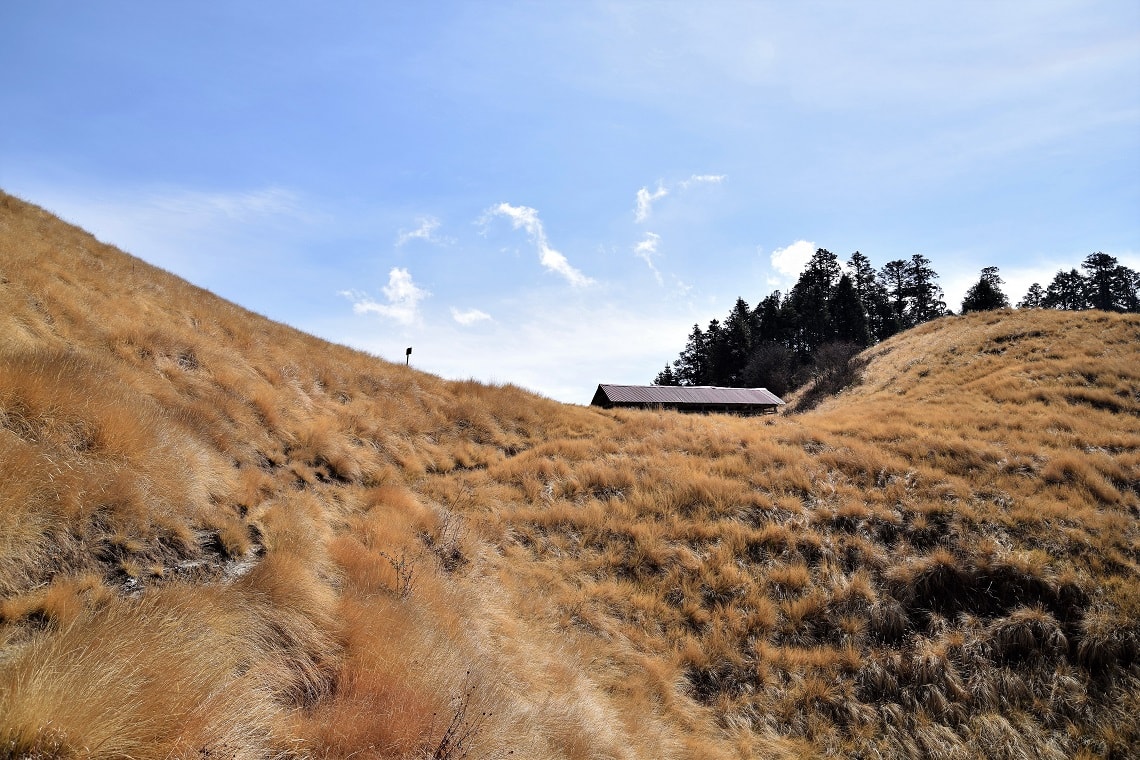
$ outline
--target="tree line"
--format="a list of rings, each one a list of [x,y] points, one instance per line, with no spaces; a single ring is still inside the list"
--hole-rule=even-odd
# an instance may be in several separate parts
[[[862,349],[916,325],[949,314],[932,262],[921,254],[890,261],[876,271],[868,257],[856,250],[842,266],[836,254],[820,247],[811,258],[788,293],[775,290],[752,308],[740,297],[723,320],[713,319],[704,330],[695,323],[678,358],[667,364],[654,380],[656,385],[766,387],[778,396],[848,366],[849,360]],[[1087,256],[1079,270],[1059,271],[1046,289],[1035,282],[1017,308],[1089,309],[1140,312],[1140,274],[1120,264],[1113,256],[1098,252]],[[997,267],[985,267],[963,298],[961,313],[1011,307]]]

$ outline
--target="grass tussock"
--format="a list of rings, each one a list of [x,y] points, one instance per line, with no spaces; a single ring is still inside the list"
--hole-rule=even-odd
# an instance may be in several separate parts
[[[0,692],[0,714],[4,715],[0,746],[8,756],[66,756],[78,751],[98,757],[159,757],[203,751],[220,752],[239,757],[257,757],[281,748],[284,737],[275,730],[276,707],[264,672],[277,664],[257,650],[257,619],[210,590],[159,593],[138,601],[121,601],[93,611],[55,630],[41,632],[18,646],[5,659]]]
[[[0,194],[0,683],[0,756],[396,758],[1125,757],[1140,753],[1140,590],[1137,519],[1140,514],[1140,323],[1132,316],[1093,313],[987,312],[924,324],[841,364],[848,376],[822,379],[796,415],[759,419],[598,410],[556,404],[511,386],[448,382],[317,340],[243,310],[108,247],[19,200]]]

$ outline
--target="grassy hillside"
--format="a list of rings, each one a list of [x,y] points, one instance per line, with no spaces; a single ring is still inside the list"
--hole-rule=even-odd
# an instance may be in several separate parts
[[[1140,545],[1140,319],[1099,313],[999,312],[929,323],[870,350],[863,382],[807,414],[758,419],[599,410],[557,404],[512,387],[448,382],[321,341],[254,315],[107,246],[28,204],[0,194],[0,600],[0,756],[378,758],[1125,757],[1140,753]]]

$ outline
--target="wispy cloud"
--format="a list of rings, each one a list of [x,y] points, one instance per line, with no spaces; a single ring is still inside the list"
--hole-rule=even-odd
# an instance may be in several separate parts
[[[172,186],[113,186],[98,189],[82,183],[74,185],[43,185],[32,182],[20,182],[4,188],[30,198],[70,222],[79,225],[97,237],[206,288],[231,297],[243,288],[243,282],[270,268],[269,278],[283,277],[295,264],[297,243],[321,229],[328,220],[313,199],[286,188],[277,186],[240,190],[201,190]],[[252,298],[243,305],[265,309],[265,302]],[[257,281],[264,283],[267,277],[263,275]]]
[[[635,221],[641,223],[647,220],[652,212],[652,204],[667,195],[669,191],[663,185],[659,184],[657,190],[651,193],[647,187],[643,187],[638,190],[636,196]]]
[[[341,295],[353,301],[353,311],[357,314],[375,313],[404,325],[411,325],[420,319],[418,308],[420,301],[429,296],[430,292],[415,285],[409,270],[402,268],[394,268],[390,271],[388,284],[381,289],[388,303],[380,303],[373,300],[365,294],[358,291],[341,291]]]
[[[775,249],[770,255],[770,262],[775,274],[768,275],[768,284],[773,287],[787,288],[794,282],[817,249],[816,243],[804,240],[799,240],[786,247]]]
[[[463,326],[467,326],[484,321],[493,321],[490,315],[478,309],[473,308],[462,311],[452,306],[451,313],[454,321]]]
[[[660,236],[652,232],[646,232],[646,238],[635,245],[633,250],[635,255],[644,261],[653,273],[658,283],[663,285],[663,281],[662,276],[655,264],[653,259],[658,253],[657,249],[660,240]]]
[[[441,226],[441,221],[433,216],[417,217],[416,221],[419,226],[413,230],[400,230],[395,245],[400,247],[413,240],[422,240],[426,242],[441,245],[449,244],[454,241],[450,238],[438,235],[437,231]]]
[[[646,185],[636,192],[635,213],[635,223],[641,223],[647,221],[652,214],[653,203],[671,194],[671,186],[659,181],[657,189],[651,193]],[[693,174],[689,178],[678,181],[672,186],[684,192],[695,185],[710,184],[722,184],[728,176],[721,174]]]
[[[493,217],[501,216],[509,219],[514,229],[524,229],[538,250],[541,265],[566,279],[572,286],[581,287],[593,284],[593,280],[571,266],[566,257],[550,245],[543,226],[536,209],[524,206],[513,206],[505,201],[487,210],[480,221],[485,224]]]
[[[202,191],[179,188],[142,189],[115,193],[94,193],[85,190],[61,193],[56,189],[37,190],[34,194],[40,201],[48,204],[53,211],[118,244],[133,237],[124,233],[132,230],[151,231],[165,231],[173,236],[239,229],[282,219],[293,221],[314,222],[315,218],[294,192],[284,188],[272,187],[245,191]]]
[[[719,184],[723,183],[727,176],[722,174],[693,174],[689,179],[680,181],[678,184],[683,189],[688,189],[690,186],[700,184]]]
[[[198,225],[221,219],[236,221],[248,221],[254,218],[275,215],[296,213],[299,209],[296,195],[290,191],[276,186],[258,190],[232,193],[220,192],[178,191],[155,194],[149,198],[149,206],[156,212],[181,216],[189,224]]]

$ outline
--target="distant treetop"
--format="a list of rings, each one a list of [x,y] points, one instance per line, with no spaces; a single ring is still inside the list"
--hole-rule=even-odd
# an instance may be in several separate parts
[[[1086,257],[1080,266],[1087,273],[1082,275],[1076,268],[1058,271],[1048,287],[1044,289],[1037,282],[1031,285],[1026,295],[1018,305],[1019,308],[1047,308],[1065,310],[1098,309],[1108,311],[1140,313],[1140,274],[1120,264],[1115,257],[1098,251]]]
[[[740,296],[724,320],[712,319],[704,330],[695,323],[678,358],[666,365],[653,381],[659,385],[746,387],[765,387],[780,396],[799,387],[821,371],[820,352],[830,346],[867,347],[910,327],[948,314],[943,293],[930,260],[921,254],[889,261],[876,271],[867,256],[856,250],[843,265],[833,253],[820,247],[807,263],[789,292],[773,291],[753,308]],[[1140,276],[1109,255],[1099,252],[1088,255],[1079,270],[1059,271],[1046,289],[1034,282],[1017,308],[1092,309],[1140,313]],[[997,266],[983,267],[978,280],[967,292],[960,307],[963,313],[1011,307]]]

